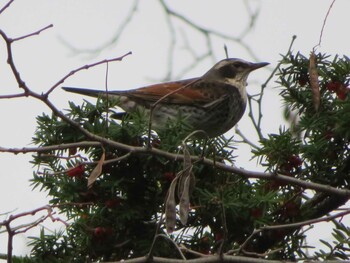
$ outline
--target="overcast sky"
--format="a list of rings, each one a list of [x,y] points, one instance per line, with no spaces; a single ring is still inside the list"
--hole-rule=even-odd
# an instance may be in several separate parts
[[[134,54],[109,66],[109,89],[121,89],[134,88],[162,80],[167,74],[168,53],[171,34],[164,19],[164,13],[158,1],[140,1],[135,15],[117,43],[99,53],[74,53],[65,43],[79,50],[93,50],[105,44],[113,37],[133,6],[133,1],[106,0],[102,1],[82,0],[16,0],[0,17],[0,29],[12,37],[18,37],[35,31],[50,24],[55,26],[41,34],[16,43],[13,48],[15,62],[24,80],[36,92],[45,91],[70,71],[75,68],[103,59],[117,57],[131,50]],[[218,38],[213,38],[213,43],[215,58],[205,60],[198,66],[187,72],[183,77],[195,77],[201,75],[212,66],[214,62],[225,57],[223,46],[227,44],[230,56],[258,62],[265,61],[271,63],[270,71],[289,47],[293,34],[297,36],[293,49],[307,55],[318,42],[322,25],[328,9],[332,1],[318,0],[265,0],[246,1],[252,10],[260,10],[254,27],[244,39],[257,57],[252,57],[241,45]],[[33,169],[30,163],[31,155],[20,155],[0,154],[0,172],[0,213],[12,211],[16,213],[25,211],[47,204],[46,194],[31,190],[29,180],[32,176]],[[240,36],[249,21],[248,10],[241,0],[194,1],[178,0],[167,2],[170,7],[201,26],[235,37]],[[29,146],[35,129],[35,117],[43,112],[48,112],[47,107],[32,99],[18,99],[14,100],[0,100],[0,147],[18,147]],[[322,44],[317,50],[331,54],[349,55],[350,39],[348,32],[350,0],[337,0],[330,13],[323,35]],[[193,31],[186,31],[183,23],[175,23],[175,28],[179,41],[174,58],[172,79],[178,77],[184,68],[190,64],[192,57],[186,48],[186,41],[190,42],[198,55],[205,51],[203,37]],[[268,101],[264,105],[264,132],[276,132],[283,122],[276,83],[271,82],[266,90]],[[104,88],[106,66],[101,66],[78,74],[67,80],[66,85],[96,88]],[[6,63],[6,46],[0,40],[0,95],[19,93],[18,88]],[[67,100],[81,101],[81,97],[65,93],[58,88],[50,97],[60,109],[67,108]],[[270,74],[269,70],[261,70],[253,73],[248,91],[252,93],[259,91],[257,83],[262,83]],[[16,240],[14,250],[15,254],[25,253],[27,239],[20,235]],[[237,165],[249,168],[249,149],[242,149],[242,153]],[[239,124],[239,128],[245,133],[250,134],[251,127],[247,113]],[[0,253],[6,253],[6,234],[0,234]],[[8,1],[0,1],[1,8]],[[28,234],[37,234],[39,229]]]

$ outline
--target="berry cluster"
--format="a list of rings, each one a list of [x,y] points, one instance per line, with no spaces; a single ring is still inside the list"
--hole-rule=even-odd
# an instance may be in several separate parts
[[[332,92],[336,93],[337,97],[341,100],[345,100],[348,93],[349,93],[350,89],[347,85],[339,81],[330,81],[326,83],[326,89]]]

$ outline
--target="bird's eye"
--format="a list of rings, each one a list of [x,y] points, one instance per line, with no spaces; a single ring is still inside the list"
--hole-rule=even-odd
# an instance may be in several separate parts
[[[221,67],[219,70],[222,77],[227,78],[234,78],[236,75],[236,67],[235,67],[231,65],[228,65]]]

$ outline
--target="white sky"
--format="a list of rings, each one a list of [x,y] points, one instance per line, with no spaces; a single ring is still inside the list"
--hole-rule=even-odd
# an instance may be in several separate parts
[[[119,56],[129,51],[134,53],[122,62],[117,62],[109,65],[109,89],[126,89],[139,87],[163,79],[166,73],[169,33],[158,1],[140,1],[135,18],[126,29],[118,43],[96,55],[75,55],[62,43],[62,39],[79,49],[93,49],[107,42],[116,32],[120,22],[124,20],[132,5],[132,1],[54,0],[16,0],[0,17],[0,29],[12,37],[18,37],[35,31],[51,23],[54,27],[37,36],[18,42],[14,46],[14,58],[24,80],[36,92],[45,91],[74,68],[100,60]],[[293,35],[298,35],[292,50],[299,51],[307,55],[318,42],[322,24],[331,1],[319,0],[272,0],[260,1],[248,1],[253,10],[260,7],[260,13],[254,29],[246,36],[245,40],[260,60],[270,62],[272,67],[276,65],[281,55],[286,52]],[[16,210],[13,213],[26,211],[46,204],[45,193],[32,191],[28,181],[32,176],[31,155],[0,154],[0,201],[0,213]],[[224,33],[238,36],[246,25],[248,16],[242,1],[224,0],[209,1],[197,0],[177,0],[172,2],[171,7],[198,24]],[[35,129],[35,117],[44,111],[48,112],[47,107],[32,99],[17,99],[15,100],[0,100],[0,146],[9,147],[21,147],[30,145],[32,135]],[[350,38],[348,33],[350,0],[337,0],[329,16],[324,32],[322,46],[317,50],[331,54],[349,55]],[[264,132],[276,132],[282,121],[278,95],[277,84],[271,82],[266,92],[269,99],[264,105]],[[65,85],[97,88],[104,88],[105,65],[78,74],[68,80]],[[6,48],[3,41],[0,41],[0,95],[17,93],[19,91],[6,63]],[[174,62],[174,77],[189,63],[191,58],[186,50],[182,49],[183,40],[179,45]],[[67,100],[81,101],[81,97],[65,93],[58,88],[50,97],[61,109],[67,108]],[[230,56],[253,60],[239,45],[226,42]],[[200,76],[214,64],[208,59],[183,77]],[[204,50],[202,37],[192,32],[187,35],[190,43],[195,46],[198,53]],[[19,254],[27,252],[25,236],[15,237],[14,253]],[[251,83],[263,82],[271,74],[266,70],[260,70],[251,77]],[[213,43],[217,60],[224,58],[223,47],[225,41],[217,39]],[[237,165],[249,168],[249,149],[242,149]],[[252,128],[246,113],[239,125],[240,129],[250,135]],[[6,253],[6,234],[0,234],[0,253]],[[257,86],[252,85],[247,89],[252,93],[258,91]],[[184,26],[177,23],[176,32],[180,33]],[[8,1],[0,0],[0,8]],[[33,235],[38,233],[38,229],[29,233]]]

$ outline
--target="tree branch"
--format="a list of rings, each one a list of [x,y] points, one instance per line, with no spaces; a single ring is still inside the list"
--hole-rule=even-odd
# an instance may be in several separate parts
[[[120,261],[106,262],[107,263],[115,263],[119,262],[132,263],[150,263],[148,262],[157,263],[177,263],[181,262],[192,263],[292,263],[295,261],[281,260],[269,260],[253,257],[234,256],[224,255],[221,257],[218,255],[213,255],[199,258],[183,260],[159,257],[153,257],[151,261],[146,257],[142,257]],[[304,263],[320,263],[325,261],[316,261],[308,260]],[[327,261],[327,263],[339,263],[339,261],[334,260],[332,261]]]
[[[20,37],[14,38],[13,37],[12,42],[19,41],[29,37],[31,37],[35,35],[39,35],[42,32],[48,29],[53,27],[53,24],[51,24],[47,26],[34,32]]]
[[[25,148],[27,147],[19,148],[10,148],[0,147],[0,152],[7,152],[16,154],[20,153],[39,152],[43,152],[66,149],[73,147],[79,147],[90,146],[92,147],[104,145],[115,148],[128,151],[130,155],[137,154],[144,155],[142,154],[147,154],[164,157],[171,160],[184,161],[184,157],[183,155],[167,152],[159,149],[153,148],[137,147],[128,145],[110,140],[91,133],[82,128],[82,127],[68,118],[70,124],[72,123],[87,136],[96,141],[92,142],[85,142],[39,147]],[[310,189],[333,195],[346,197],[350,197],[350,190],[337,188],[317,183],[305,181],[293,177],[277,174],[267,173],[247,170],[209,159],[196,156],[190,156],[191,162],[194,162],[214,167],[221,170],[229,172],[236,175],[242,176],[246,178],[251,178],[267,180],[276,180],[285,183],[299,186],[305,189]],[[121,161],[118,157],[116,161]],[[68,117],[64,117],[65,120]]]
[[[119,57],[114,58],[110,59],[106,59],[90,64],[85,65],[71,71],[63,77],[46,92],[43,96],[47,97],[50,93],[67,79],[75,74],[80,71],[84,70],[88,70],[89,68],[97,66],[102,64],[106,64],[110,62],[120,61],[124,60],[122,59],[127,56],[132,54],[132,52],[129,52]]]
[[[0,14],[2,14],[14,1],[15,0],[11,0],[6,4],[5,4],[3,8],[0,10]]]

